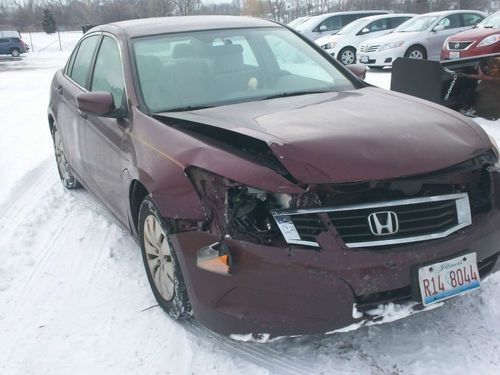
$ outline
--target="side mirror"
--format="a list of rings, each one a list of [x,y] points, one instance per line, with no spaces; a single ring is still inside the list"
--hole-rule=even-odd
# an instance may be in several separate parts
[[[113,95],[109,92],[103,91],[95,91],[93,92],[88,92],[79,94],[76,98],[78,109],[82,112],[92,114],[97,116],[118,117],[122,116],[116,116],[117,112],[114,103]]]
[[[352,65],[348,65],[345,67],[349,70],[360,79],[363,80],[365,79],[366,75],[367,68],[366,65],[362,64],[350,64]]]
[[[437,25],[433,28],[432,32],[433,31],[435,32],[440,31],[445,29],[445,26],[440,24],[438,25]]]
[[[361,30],[360,33],[361,34],[366,34],[370,32],[370,29],[366,28],[365,28]]]
[[[322,32],[327,31],[327,27],[326,25],[322,25],[321,27],[320,25],[319,32]]]

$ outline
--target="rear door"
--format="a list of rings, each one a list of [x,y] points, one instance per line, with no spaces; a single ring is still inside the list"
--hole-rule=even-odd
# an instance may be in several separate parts
[[[53,95],[59,96],[56,117],[56,124],[62,139],[68,161],[78,178],[85,184],[85,178],[79,139],[81,135],[81,127],[83,119],[77,108],[76,101],[76,96],[88,90],[88,81],[91,65],[95,54],[96,48],[101,36],[100,34],[92,34],[82,40],[75,49],[72,54],[64,71],[57,74]]]
[[[79,142],[84,153],[83,157],[85,165],[88,187],[104,202],[122,222],[126,222],[128,195],[127,187],[122,181],[122,172],[125,167],[126,154],[122,150],[122,145],[129,122],[127,118],[119,119],[88,114],[85,124],[82,128],[82,136]],[[113,95],[114,103],[117,112],[128,113],[122,59],[118,42],[113,36],[104,34],[95,60],[95,64],[90,81],[90,91],[104,91],[109,92]]]
[[[461,15],[457,13],[458,14],[451,14],[441,19],[434,28],[438,26],[442,28],[441,30],[436,30],[432,29],[429,33],[429,38],[428,59],[439,60],[442,47],[443,43],[448,37],[457,33],[462,30],[462,19]]]

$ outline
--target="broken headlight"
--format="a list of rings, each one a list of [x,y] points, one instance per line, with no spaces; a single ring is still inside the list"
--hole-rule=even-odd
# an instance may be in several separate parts
[[[218,235],[222,238],[229,236],[236,239],[264,244],[283,245],[284,240],[271,213],[272,209],[285,209],[290,207],[292,197],[286,194],[266,192],[262,190],[244,185],[229,179],[198,168],[191,167],[187,172],[203,204],[207,217],[210,232]]]

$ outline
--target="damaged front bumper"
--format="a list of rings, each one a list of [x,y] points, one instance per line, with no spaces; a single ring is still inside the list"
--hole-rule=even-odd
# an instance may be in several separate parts
[[[500,217],[500,172],[493,167],[488,170],[490,195],[488,210],[473,207],[472,223],[443,238],[417,242],[377,247],[348,247],[342,237],[333,227],[314,235],[318,247],[296,245],[273,239],[260,243],[254,238],[244,239],[227,234],[223,217],[212,219],[218,225],[211,230],[177,233],[172,236],[173,247],[178,249],[178,255],[195,316],[201,323],[218,333],[244,335],[251,333],[266,333],[271,337],[323,333],[355,328],[364,325],[389,321],[385,314],[376,313],[385,309],[381,306],[403,306],[409,314],[423,309],[414,272],[419,266],[468,252],[476,252],[481,279],[499,269]],[[200,252],[208,249],[227,265],[227,272],[215,272],[199,266]],[[459,182],[466,184],[466,179],[460,174]],[[221,243],[228,257],[220,253]],[[269,224],[263,220],[262,230]],[[215,210],[216,199],[211,202]],[[256,196],[257,203],[264,201]]]

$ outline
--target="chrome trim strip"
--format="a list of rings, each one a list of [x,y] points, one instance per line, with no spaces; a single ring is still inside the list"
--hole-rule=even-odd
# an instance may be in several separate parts
[[[460,193],[456,194],[450,194],[446,195],[417,198],[381,202],[375,203],[351,205],[340,206],[336,207],[334,206],[309,209],[274,210],[271,211],[272,216],[291,215],[314,213],[335,212],[374,208],[381,208],[389,206],[396,206],[412,204],[424,203],[448,200],[454,200],[464,198],[468,198],[467,193]]]
[[[355,248],[399,244],[442,238],[467,226],[472,224],[469,199],[467,193],[458,193],[439,196],[426,197],[375,203],[354,205],[349,205],[337,207],[329,207],[310,209],[276,210],[272,210],[271,213],[277,224],[287,243],[319,247],[318,243],[310,241],[305,241],[301,239],[290,217],[292,215],[296,215],[313,213],[337,212],[363,209],[391,207],[412,204],[435,202],[450,200],[454,200],[457,212],[457,225],[443,232],[432,233],[425,235],[394,239],[388,239],[377,241],[344,243],[348,248]]]

